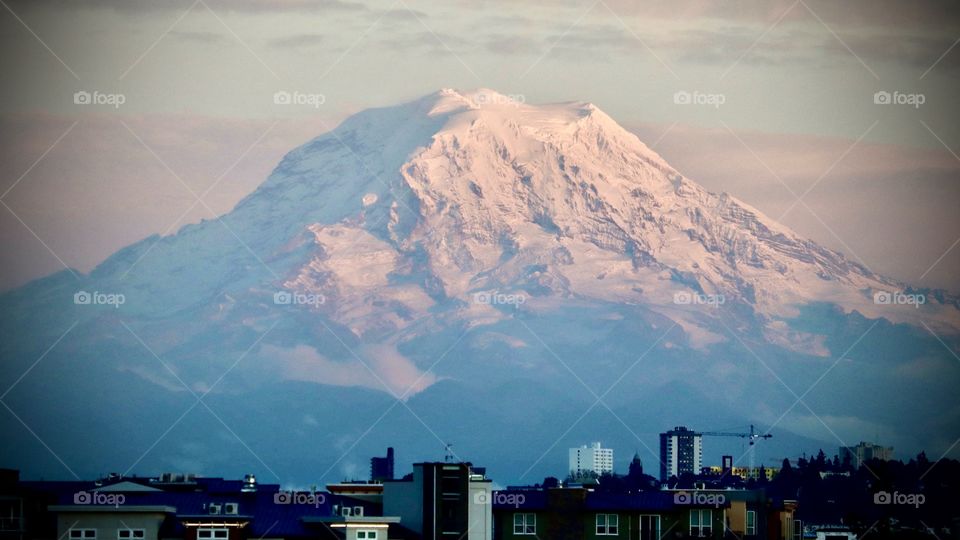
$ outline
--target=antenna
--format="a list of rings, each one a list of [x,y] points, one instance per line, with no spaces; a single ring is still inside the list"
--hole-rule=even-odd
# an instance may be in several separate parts
[[[454,445],[451,443],[445,443],[445,452],[444,461],[448,463],[452,462],[456,459],[452,449]]]

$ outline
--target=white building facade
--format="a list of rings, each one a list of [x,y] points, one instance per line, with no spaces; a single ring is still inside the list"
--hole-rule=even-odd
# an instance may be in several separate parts
[[[600,475],[613,472],[613,450],[609,448],[603,448],[600,442],[595,442],[588,446],[585,445],[578,448],[573,448],[569,449],[569,470],[572,475],[576,476],[580,476],[586,473],[593,473]]]

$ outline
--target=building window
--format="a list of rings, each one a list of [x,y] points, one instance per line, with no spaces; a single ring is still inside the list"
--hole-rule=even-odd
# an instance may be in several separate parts
[[[756,535],[756,511],[748,510],[746,513],[746,535]]]
[[[660,528],[660,515],[640,515],[639,520],[640,540],[660,540],[661,529]]]
[[[141,540],[145,538],[145,529],[134,529],[126,528],[124,529],[118,529],[117,534],[117,540]]]
[[[709,537],[712,533],[712,510],[708,509],[695,509],[690,511],[690,518],[689,522],[690,530],[690,535],[694,537]]]
[[[229,536],[228,529],[224,528],[197,528],[197,540],[226,540]]]
[[[97,532],[96,529],[79,529],[71,528],[69,531],[69,536],[71,540],[96,540],[97,536]]]
[[[596,519],[596,535],[618,535],[618,514],[597,514]]]
[[[514,513],[514,535],[536,535],[536,515],[532,513]]]
[[[793,540],[802,540],[803,536],[803,526],[801,520],[794,520],[793,525]]]
[[[359,540],[375,540],[378,538],[377,531],[373,530],[358,530],[356,538]]]

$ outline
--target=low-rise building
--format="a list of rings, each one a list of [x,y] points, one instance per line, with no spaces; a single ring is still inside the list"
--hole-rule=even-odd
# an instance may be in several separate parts
[[[726,538],[732,535],[741,539],[793,540],[793,517],[794,503],[770,500],[762,490],[699,490],[651,491],[635,493],[607,493],[581,488],[550,488],[552,489],[498,491],[493,494],[494,525],[498,540],[523,540],[539,538],[562,540],[603,539],[618,538],[626,540],[660,540],[668,535],[689,538]]]

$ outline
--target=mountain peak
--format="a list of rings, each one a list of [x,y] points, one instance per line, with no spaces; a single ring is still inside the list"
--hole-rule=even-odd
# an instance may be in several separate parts
[[[651,306],[671,318],[691,317],[689,307],[675,303],[674,292],[717,295],[771,319],[793,313],[794,306],[825,299],[870,316],[880,313],[872,301],[873,291],[902,287],[797,234],[732,196],[711,193],[679,172],[594,104],[582,101],[540,105],[488,89],[460,90],[446,88],[405,104],[364,111],[346,119],[339,127],[290,152],[267,181],[226,216],[245,248],[208,262],[209,280],[182,294],[205,297],[198,292],[226,279],[249,262],[250,250],[272,267],[270,275],[255,277],[300,293],[322,295],[330,301],[319,308],[357,332],[397,330],[445,309],[462,319],[497,318],[493,308],[468,303],[477,291],[510,291],[549,303],[562,298]],[[143,256],[144,288],[179,267],[187,246],[219,242],[223,232],[215,223],[193,226],[148,248],[142,246],[122,253],[121,258]],[[902,321],[916,319],[920,310],[886,308],[883,313]],[[370,310],[372,305],[393,305],[397,310]]]

